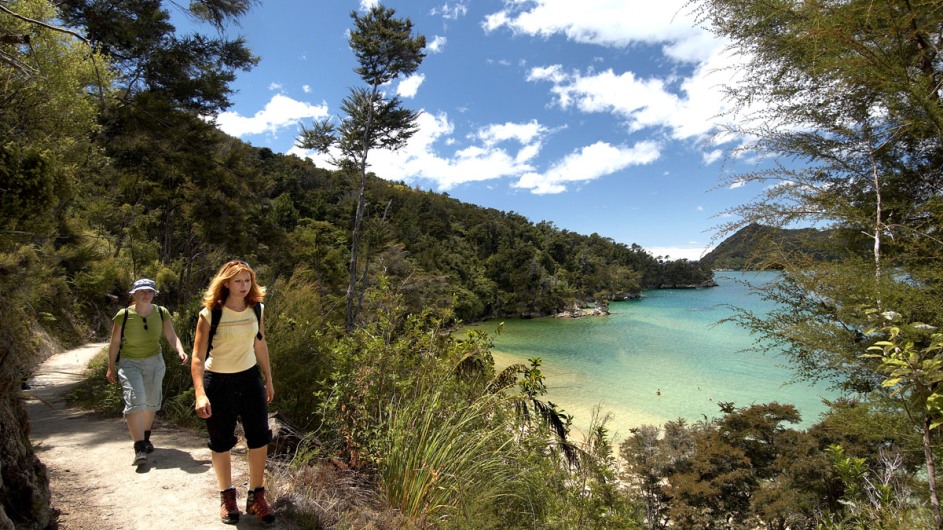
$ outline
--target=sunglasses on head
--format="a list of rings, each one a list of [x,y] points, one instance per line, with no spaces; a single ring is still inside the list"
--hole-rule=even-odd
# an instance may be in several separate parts
[[[251,267],[247,262],[238,260],[234,260],[227,263],[226,262],[226,267],[235,266],[243,266],[251,269]]]

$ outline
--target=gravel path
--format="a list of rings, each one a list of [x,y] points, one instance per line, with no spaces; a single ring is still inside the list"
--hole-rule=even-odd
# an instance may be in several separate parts
[[[27,404],[31,422],[31,438],[37,455],[48,468],[54,507],[60,511],[59,524],[63,530],[150,529],[190,530],[234,527],[220,522],[218,516],[218,496],[209,451],[202,436],[195,432],[174,427],[158,420],[151,439],[156,448],[144,466],[132,467],[133,452],[129,434],[122,418],[106,418],[65,403],[63,396],[70,386],[82,379],[89,360],[106,347],[107,343],[95,343],[52,356],[39,367],[30,381]],[[236,475],[235,480],[239,494],[240,511],[245,509],[245,477]],[[261,524],[244,513],[236,528],[262,528]],[[234,473],[244,472],[245,463],[237,458],[233,461]],[[245,450],[240,443],[233,454]],[[278,528],[277,523],[266,528]]]

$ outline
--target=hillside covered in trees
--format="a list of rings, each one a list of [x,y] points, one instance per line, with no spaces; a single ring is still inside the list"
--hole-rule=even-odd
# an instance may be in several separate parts
[[[834,261],[848,248],[860,248],[860,234],[856,237],[838,229],[827,229],[821,230],[813,228],[788,229],[751,223],[741,228],[724,240],[698,261],[701,265],[716,270],[742,270],[781,269],[786,261],[801,256],[805,259],[816,261]]]

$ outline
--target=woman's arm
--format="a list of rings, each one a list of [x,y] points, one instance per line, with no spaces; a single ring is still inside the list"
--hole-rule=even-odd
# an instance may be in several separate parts
[[[163,335],[176,351],[181,361],[181,365],[185,365],[187,363],[188,357],[185,351],[184,345],[175,332],[171,318],[168,311],[167,318],[163,319]],[[158,307],[158,311],[164,311],[164,309]]]
[[[270,358],[264,331],[264,310],[259,319],[259,331],[263,339],[254,338],[254,348],[257,362],[261,369],[264,375],[266,392],[267,398],[267,402],[271,403],[274,398],[274,389],[270,362]]]
[[[209,324],[201,313],[199,317],[194,339],[194,347],[191,360],[191,374],[195,391],[195,395],[196,399],[195,408],[197,415],[202,418],[208,418],[211,414],[211,405],[206,395],[203,383],[204,367],[209,329]]]
[[[121,344],[121,326],[116,322],[114,322],[109,345],[108,360],[108,365],[106,373],[106,378],[108,382],[112,384],[116,382],[116,360]]]

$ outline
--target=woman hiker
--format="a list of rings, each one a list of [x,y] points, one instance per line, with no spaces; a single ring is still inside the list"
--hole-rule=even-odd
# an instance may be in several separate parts
[[[133,465],[138,466],[146,463],[147,455],[155,450],[150,438],[156,412],[160,409],[162,398],[162,382],[166,370],[160,343],[161,334],[175,348],[182,364],[186,364],[188,358],[183,345],[174,330],[171,317],[168,310],[152,303],[155,296],[159,293],[153,280],[143,278],[134,282],[129,292],[131,299],[131,305],[115,314],[109,349],[106,379],[113,384],[120,379],[125,405],[123,411],[133,443],[134,451]]]
[[[222,266],[210,283],[204,297],[204,309],[200,312],[195,335],[191,369],[196,398],[195,409],[198,416],[206,420],[213,465],[221,497],[220,518],[226,524],[238,523],[240,514],[232,481],[231,452],[237,441],[235,434],[237,416],[241,419],[248,449],[249,476],[246,513],[257,517],[261,522],[270,523],[276,518],[265,500],[263,483],[268,444],[273,439],[268,424],[268,404],[275,397],[268,350],[264,335],[263,300],[266,288],[258,286],[254,270],[243,261],[231,261]]]

